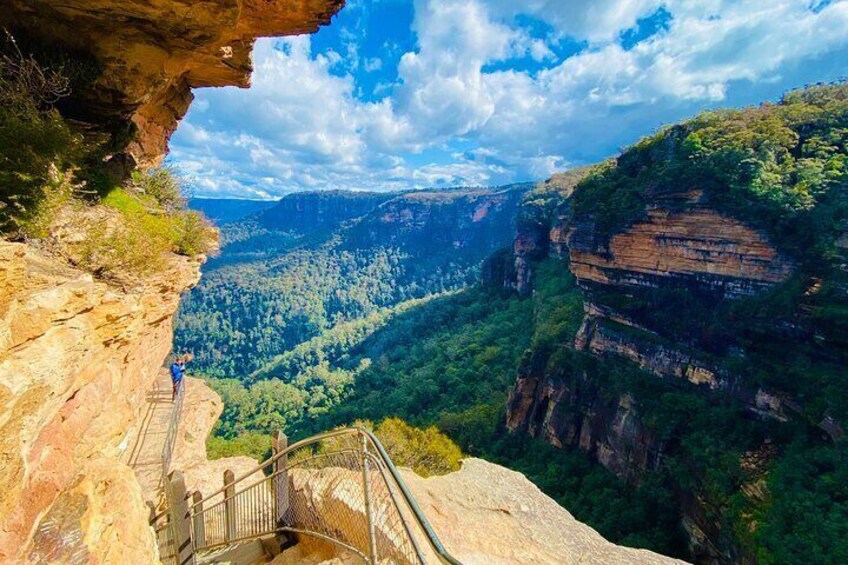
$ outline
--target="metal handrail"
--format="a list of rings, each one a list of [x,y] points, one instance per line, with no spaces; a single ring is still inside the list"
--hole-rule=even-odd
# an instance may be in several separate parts
[[[178,564],[175,525],[169,514],[167,504],[165,509],[151,517],[150,521],[160,552],[160,559],[165,565]],[[166,484],[175,445],[183,403],[185,386],[184,380],[180,380],[172,408],[161,456],[161,471],[159,487],[164,490]]]
[[[161,459],[162,465],[161,484],[164,485],[169,471],[175,445],[183,403],[184,392],[185,388],[184,379],[179,381],[167,430],[162,452]]]
[[[424,514],[421,510],[385,449],[381,443],[371,431],[363,428],[355,428],[367,435],[378,450],[380,456],[400,490],[406,503],[412,511],[414,518],[426,533],[426,538],[436,553],[443,561],[452,565],[461,565],[461,563],[448,553],[444,547]]]
[[[207,516],[214,520],[214,513],[222,511],[240,495],[255,498],[256,494],[249,492],[264,482],[272,481],[289,471],[276,469],[266,474],[267,469],[301,449],[317,445],[324,441],[347,436],[358,436],[362,438],[363,478],[365,482],[365,511],[368,521],[372,550],[374,551],[374,528],[371,517],[368,469],[373,465],[384,481],[391,504],[395,507],[405,532],[420,562],[425,562],[416,538],[401,506],[402,502],[420,529],[427,544],[439,562],[454,565],[462,565],[444,547],[424,514],[421,510],[382,444],[370,430],[356,427],[336,430],[316,435],[292,444],[238,477],[228,482],[224,486],[189,505],[191,515],[203,522]],[[270,532],[258,525],[258,531],[237,539],[241,540],[260,537],[274,531],[300,533],[326,539],[348,549],[352,549],[349,544],[321,533],[298,528],[295,524],[283,525],[275,524]],[[195,538],[195,546],[197,550],[225,546],[238,540],[224,536],[224,541],[200,545]],[[240,485],[261,472],[264,477],[248,485],[235,494],[235,485]],[[368,449],[369,443],[377,452],[372,454]],[[349,449],[331,454],[350,453]],[[263,503],[254,501],[254,505]]]

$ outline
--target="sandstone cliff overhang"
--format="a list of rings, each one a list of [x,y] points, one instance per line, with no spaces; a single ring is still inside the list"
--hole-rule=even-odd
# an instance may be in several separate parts
[[[323,25],[344,5],[344,0],[66,0],[60,3],[49,0],[6,0],[0,14],[0,24],[16,35],[22,35],[49,46],[93,57],[99,67],[98,78],[75,94],[71,117],[106,131],[115,138],[120,134],[124,139],[118,150],[133,164],[157,164],[167,151],[167,141],[192,102],[191,88],[218,86],[249,87],[251,71],[251,51],[255,38],[311,33]]]

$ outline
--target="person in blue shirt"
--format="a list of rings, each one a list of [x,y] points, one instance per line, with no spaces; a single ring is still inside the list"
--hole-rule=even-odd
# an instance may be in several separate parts
[[[170,368],[170,372],[173,386],[172,393],[172,400],[173,402],[176,398],[177,393],[185,375],[185,371],[186,363],[191,360],[191,355],[186,354],[175,359]]]

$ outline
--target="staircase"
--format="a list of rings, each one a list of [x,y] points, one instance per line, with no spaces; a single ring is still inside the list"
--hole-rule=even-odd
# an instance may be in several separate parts
[[[432,563],[459,564],[445,550],[379,441],[370,431],[359,428],[346,428],[314,436],[290,445],[280,432],[274,437],[272,456],[249,471],[237,477],[227,470],[221,489],[204,496],[199,492],[188,492],[181,471],[169,468],[182,403],[180,395],[174,405],[166,442],[162,452],[162,499],[159,512],[151,517],[151,525],[155,532],[161,560],[166,565],[201,565],[209,563],[229,563],[240,565],[271,562],[277,564],[319,562],[416,565]]]

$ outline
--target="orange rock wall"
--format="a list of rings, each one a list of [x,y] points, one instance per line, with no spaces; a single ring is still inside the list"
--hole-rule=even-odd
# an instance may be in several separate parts
[[[171,346],[172,320],[181,293],[197,282],[200,261],[174,257],[170,269],[135,288],[121,288],[101,282],[21,244],[0,242],[0,468],[0,563],[15,563],[27,560],[68,561],[72,555],[88,555],[87,563],[115,562],[144,563],[153,561],[153,540],[146,522],[147,511],[133,472],[120,461],[126,453],[128,432],[141,421],[146,397]]]
[[[657,286],[660,279],[685,278],[722,289],[729,295],[747,295],[785,280],[793,270],[792,262],[780,255],[761,234],[737,220],[705,208],[696,208],[678,213],[664,210],[651,210],[647,219],[612,237],[606,249],[587,248],[581,245],[569,245],[571,268],[580,281],[627,286]],[[562,229],[551,235],[555,238],[562,239]],[[573,230],[567,237],[573,238]]]

